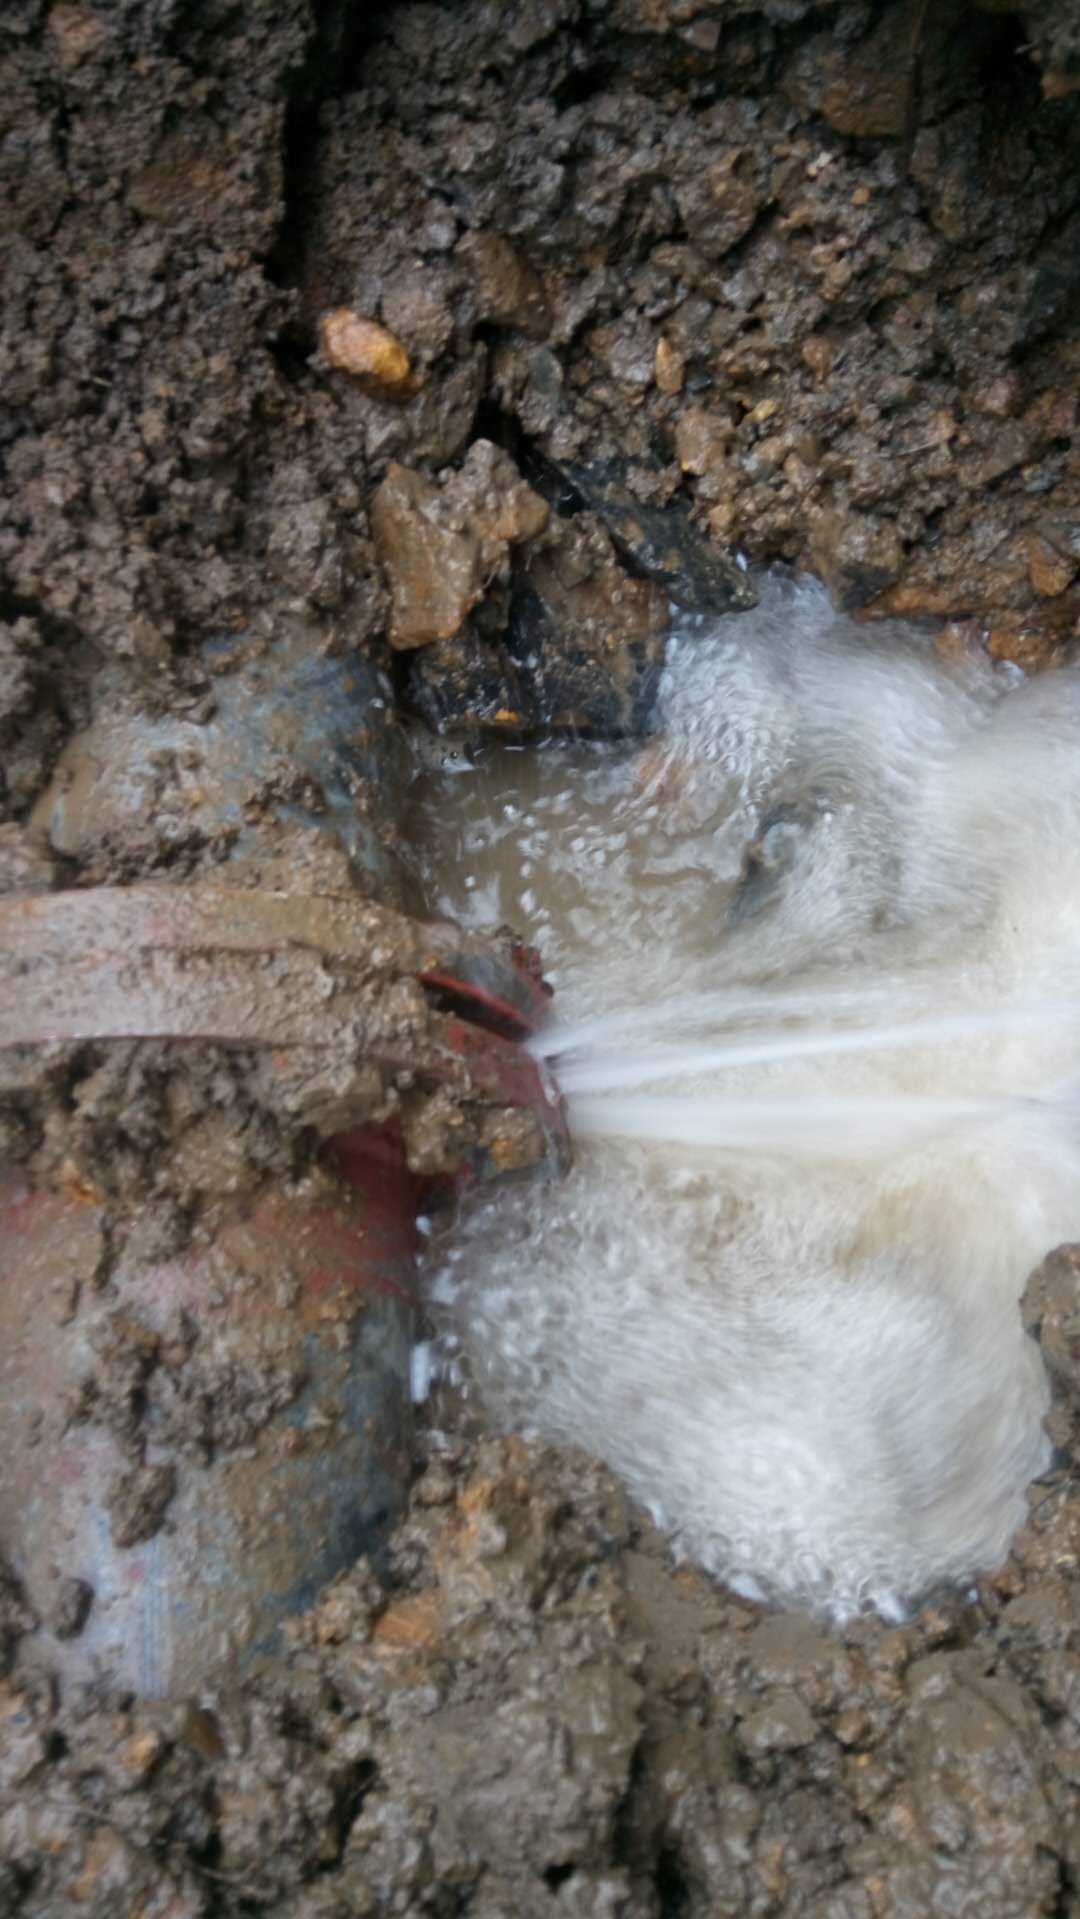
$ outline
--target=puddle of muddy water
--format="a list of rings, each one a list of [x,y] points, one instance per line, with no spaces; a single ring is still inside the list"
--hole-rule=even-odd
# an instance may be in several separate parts
[[[1029,683],[978,660],[945,662],[927,635],[897,627],[863,629],[833,614],[817,586],[769,579],[757,611],[713,624],[683,622],[669,653],[656,738],[642,749],[579,743],[447,752],[415,782],[410,836],[431,906],[476,926],[506,921],[541,946],[560,1021],[544,1041],[569,1092],[578,1164],[559,1187],[523,1187],[475,1201],[433,1251],[428,1280],[442,1364],[500,1425],[584,1445],[613,1465],[686,1554],[745,1589],[846,1614],[874,1605],[893,1613],[927,1586],[999,1562],[1023,1513],[1022,1488],[1044,1462],[1045,1378],[1016,1308],[1026,1275],[1051,1246],[1080,1234],[1080,1132],[1071,1081],[1080,1073],[1080,678],[1068,673]]]

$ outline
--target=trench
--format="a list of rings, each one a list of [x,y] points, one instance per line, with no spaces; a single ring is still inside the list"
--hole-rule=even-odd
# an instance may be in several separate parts
[[[1070,0],[220,0],[10,1],[0,42],[0,1455],[0,1915],[165,1919],[510,1919],[1060,1918],[1077,1910],[1080,1651],[1079,681],[1080,38]]]

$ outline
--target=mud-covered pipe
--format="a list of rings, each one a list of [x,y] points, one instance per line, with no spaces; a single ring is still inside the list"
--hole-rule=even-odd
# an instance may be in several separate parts
[[[102,1675],[139,1694],[177,1695],[275,1650],[283,1623],[361,1553],[378,1551],[402,1506],[410,1474],[410,1368],[417,1185],[395,1131],[361,1124],[338,1137],[301,1185],[262,1196],[174,1259],[114,1254],[106,1209],[76,1182],[64,1193],[35,1191],[15,1174],[0,1187],[0,1541],[41,1624],[22,1652],[72,1681]],[[518,1042],[546,1004],[534,964],[508,944],[421,922],[364,898],[226,884],[142,884],[0,900],[0,1045],[134,1038],[237,1044],[287,1072],[291,1048],[326,1048],[360,1066],[368,1059],[491,1107],[537,1114],[537,1144],[524,1157],[556,1167],[566,1160],[561,1109]],[[223,683],[214,721],[184,748],[202,754],[197,787],[201,830],[227,825],[241,861],[252,851],[245,796],[290,758],[320,783],[325,802],[292,822],[305,834],[321,829],[364,866],[367,888],[397,894],[384,842],[351,806],[358,780],[393,780],[382,683],[365,665],[292,652],[272,653]],[[161,724],[109,715],[91,727],[91,800],[138,810]],[[483,1177],[522,1167],[520,1135],[500,1141],[496,1127],[473,1166]],[[60,782],[47,814],[55,845],[77,854],[71,786]],[[399,1042],[379,994],[407,980],[420,1028]],[[288,832],[291,802],[276,820]]]

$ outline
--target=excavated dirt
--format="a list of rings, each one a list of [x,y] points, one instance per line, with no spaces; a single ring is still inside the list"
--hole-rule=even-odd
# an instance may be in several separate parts
[[[154,879],[403,901],[389,745],[347,785],[361,840],[332,843],[343,799],[298,732],[243,772],[225,819],[202,788],[211,727],[282,655],[363,661],[387,690],[445,727],[643,731],[662,645],[664,595],[729,607],[747,596],[728,549],[814,567],[847,607],[945,617],[945,639],[1042,667],[1070,651],[1080,621],[1080,37],[1071,0],[713,0],[475,0],[354,6],[346,0],[8,0],[0,26],[0,892],[29,894]],[[765,1615],[667,1562],[663,1544],[592,1463],[448,1429],[428,1433],[409,1516],[379,1577],[363,1562],[294,1627],[292,1649],[239,1686],[167,1706],[55,1685],[23,1656],[37,1625],[14,1580],[0,1570],[0,1914],[175,1919],[269,1912],[293,1919],[402,1914],[804,1915],[817,1919],[1062,1915],[1080,1910],[1080,1525],[1077,1262],[1066,1253],[1042,1270],[1024,1306],[1060,1390],[1052,1428],[1062,1456],[1003,1572],[898,1628],[869,1621],[836,1638],[801,1618]],[[260,1095],[258,1066],[244,1049],[133,1040],[3,1054],[0,1158],[109,1212],[94,1283],[118,1256],[169,1257],[220,1199],[306,1177],[343,1085],[324,1060]],[[96,1375],[107,1423],[122,1424],[166,1393],[180,1451],[243,1442],[299,1383],[210,1378],[197,1337],[153,1347],[117,1323]],[[114,1533],[138,1543],[168,1515],[170,1469],[134,1456],[109,1497]],[[151,739],[138,808],[118,808],[106,741],[121,722]],[[77,1642],[94,1595],[58,1565],[47,1628]],[[436,1165],[456,1113],[438,1093],[412,1113],[415,1158]],[[402,1085],[353,1075],[350,1112],[382,1117]],[[411,988],[398,1027],[428,1018]]]
[[[1007,1566],[968,1600],[946,1593],[905,1627],[864,1620],[837,1637],[798,1615],[762,1613],[688,1570],[672,1572],[661,1540],[627,1506],[611,1476],[588,1460],[511,1442],[429,1435],[427,1456],[381,1581],[366,1562],[339,1578],[290,1632],[291,1651],[241,1688],[205,1690],[196,1703],[161,1706],[85,1693],[58,1705],[46,1683],[14,1673],[0,1685],[0,1909],[21,1914],[288,1915],[290,1919],[346,1919],[382,1913],[620,1916],[813,1914],[814,1919],[915,1919],[926,1914],[1058,1915],[1073,1911],[1080,1836],[1075,1814],[1080,1498],[1074,1478],[1080,1254],[1052,1259],[1030,1285],[1025,1306],[1063,1396],[1054,1416],[1071,1463],[1031,1493],[1032,1515]],[[0,1652],[7,1662],[27,1619],[16,1590],[0,1585]]]

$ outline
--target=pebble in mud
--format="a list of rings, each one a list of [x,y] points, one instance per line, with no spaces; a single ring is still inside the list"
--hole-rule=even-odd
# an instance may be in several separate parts
[[[412,369],[408,353],[398,338],[386,328],[346,308],[338,308],[322,317],[319,331],[324,356],[329,364],[366,384],[371,391],[393,398],[404,397],[410,390]]]

